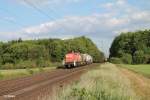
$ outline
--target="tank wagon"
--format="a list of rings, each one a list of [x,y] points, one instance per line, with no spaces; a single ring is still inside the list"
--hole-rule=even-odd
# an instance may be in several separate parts
[[[67,67],[65,68],[70,68],[80,66],[89,64],[93,63],[93,59],[92,56],[88,55],[90,54],[85,54],[74,52],[70,52],[72,53],[67,53],[64,58],[63,62],[63,66]]]

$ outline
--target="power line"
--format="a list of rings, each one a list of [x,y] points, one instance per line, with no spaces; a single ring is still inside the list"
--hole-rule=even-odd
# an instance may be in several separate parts
[[[38,7],[37,8],[36,4],[33,3],[28,0],[23,0],[26,4],[33,8],[40,13],[50,19],[55,20],[56,20],[56,18],[51,16],[47,13]],[[65,25],[60,24],[62,23],[58,23],[56,24],[60,26],[65,29],[67,29],[63,26]],[[50,11],[51,9],[51,13],[52,11],[55,15],[59,16],[59,15],[55,13],[52,9],[49,8]],[[88,36],[88,34],[83,34],[86,36]],[[76,33],[75,30],[72,32]],[[77,30],[77,32],[78,32],[78,31]]]
[[[30,6],[43,15],[50,19],[55,20],[56,20],[56,18],[51,16],[47,13],[43,11],[43,10],[38,7],[33,3],[28,0],[23,0],[26,4]],[[66,29],[63,24],[59,23],[56,24],[59,25],[61,29]],[[52,12],[56,15],[57,15],[53,10],[49,8],[51,11]],[[60,29],[59,28],[59,30],[60,30]]]
[[[14,24],[20,27],[20,28],[24,28],[25,26],[15,21],[6,19],[4,18],[0,18],[0,20],[13,24]]]
[[[9,13],[14,16],[18,16],[17,15],[6,9],[0,7],[0,11],[3,11],[5,13]]]
[[[24,25],[23,24],[10,19],[8,19],[1,17],[0,20],[5,21],[12,24],[15,24],[20,27],[23,28],[26,26]],[[2,8],[0,8],[0,11],[2,11],[7,14],[10,14],[16,17],[17,15],[13,13],[6,9]]]
[[[56,19],[52,17],[39,8],[31,2],[27,0],[23,0],[24,2],[33,8],[40,13],[46,16],[47,18],[55,20]]]

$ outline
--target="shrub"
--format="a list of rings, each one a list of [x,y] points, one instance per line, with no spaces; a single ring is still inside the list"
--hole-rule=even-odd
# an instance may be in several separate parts
[[[41,67],[39,67],[39,72],[43,72],[45,70]]]
[[[144,63],[150,64],[150,55],[148,54],[149,55],[145,55],[145,59]]]
[[[52,65],[50,61],[43,60],[41,57],[40,59],[39,59],[36,61],[36,65],[39,67],[51,67]]]
[[[2,68],[2,64],[0,62],[0,70]]]
[[[123,62],[123,63],[127,64],[131,64],[132,62],[132,56],[130,54],[124,53],[126,54],[123,54],[121,58]]]
[[[121,59],[119,58],[113,57],[109,59],[109,62],[116,64],[122,64],[123,63]]]
[[[14,69],[14,64],[8,63],[7,63],[3,65],[2,64],[1,69]]]
[[[19,61],[16,65],[15,63],[15,68],[18,69],[33,68],[38,67],[36,66],[36,62],[34,61],[27,60],[29,61]]]
[[[133,59],[135,64],[139,64],[144,63],[145,59],[144,60],[145,57],[144,52],[141,50],[137,51],[134,53]]]
[[[3,57],[3,62],[4,64],[9,63],[14,63],[15,62],[14,59],[13,59],[11,54],[7,53],[3,54],[3,55],[2,59]]]
[[[27,68],[26,70],[29,74],[33,75],[32,74],[35,72],[29,68]]]
[[[1,72],[0,73],[0,79],[4,77],[3,76]]]

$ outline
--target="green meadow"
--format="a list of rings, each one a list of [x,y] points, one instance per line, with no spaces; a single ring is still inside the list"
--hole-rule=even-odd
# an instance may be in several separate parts
[[[12,79],[21,77],[28,76],[42,72],[47,71],[49,71],[56,68],[57,67],[48,67],[44,68],[32,68],[22,69],[18,69],[4,70],[0,70],[0,80],[8,79]]]
[[[122,64],[119,66],[124,67],[128,69],[141,74],[145,76],[150,78],[150,64],[148,65],[149,64],[136,65],[130,65]]]

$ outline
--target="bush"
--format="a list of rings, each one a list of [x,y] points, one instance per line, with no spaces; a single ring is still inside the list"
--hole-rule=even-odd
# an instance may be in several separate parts
[[[21,69],[32,68],[45,67],[51,67],[55,66],[55,64],[53,65],[50,61],[46,61],[42,60],[40,62],[36,61],[31,61],[29,60],[25,61],[21,60],[15,64],[9,63],[4,64],[6,65],[0,65],[0,69]]]
[[[29,68],[27,68],[26,71],[30,74],[32,74],[30,75],[34,74],[34,71]]]
[[[150,64],[150,55],[145,55],[145,62],[144,63]]]
[[[130,54],[124,53],[126,54],[123,54],[121,58],[123,62],[123,63],[127,64],[131,64],[132,62],[132,56]]]
[[[134,53],[133,59],[135,64],[141,64],[145,62],[145,56],[143,51],[141,50],[137,51]]]
[[[50,61],[47,61],[41,58],[37,60],[36,59],[36,63],[37,67],[51,67],[52,65]]]
[[[7,63],[3,65],[2,64],[1,69],[14,69],[14,64],[8,63]]]
[[[109,62],[116,64],[122,64],[123,63],[121,59],[119,58],[113,57],[109,59]]]
[[[27,60],[29,61],[21,61],[16,64],[15,63],[15,68],[18,69],[33,68],[37,67],[36,62],[35,61],[31,61]]]
[[[3,62],[4,64],[9,63],[14,63],[15,62],[11,55],[12,54],[6,53],[2,55],[4,56],[1,58],[3,58]]]
[[[45,70],[41,67],[39,67],[39,72],[43,72]]]
[[[0,79],[4,77],[3,76],[1,72],[0,73]]]
[[[0,62],[0,70],[2,68],[2,64]]]

